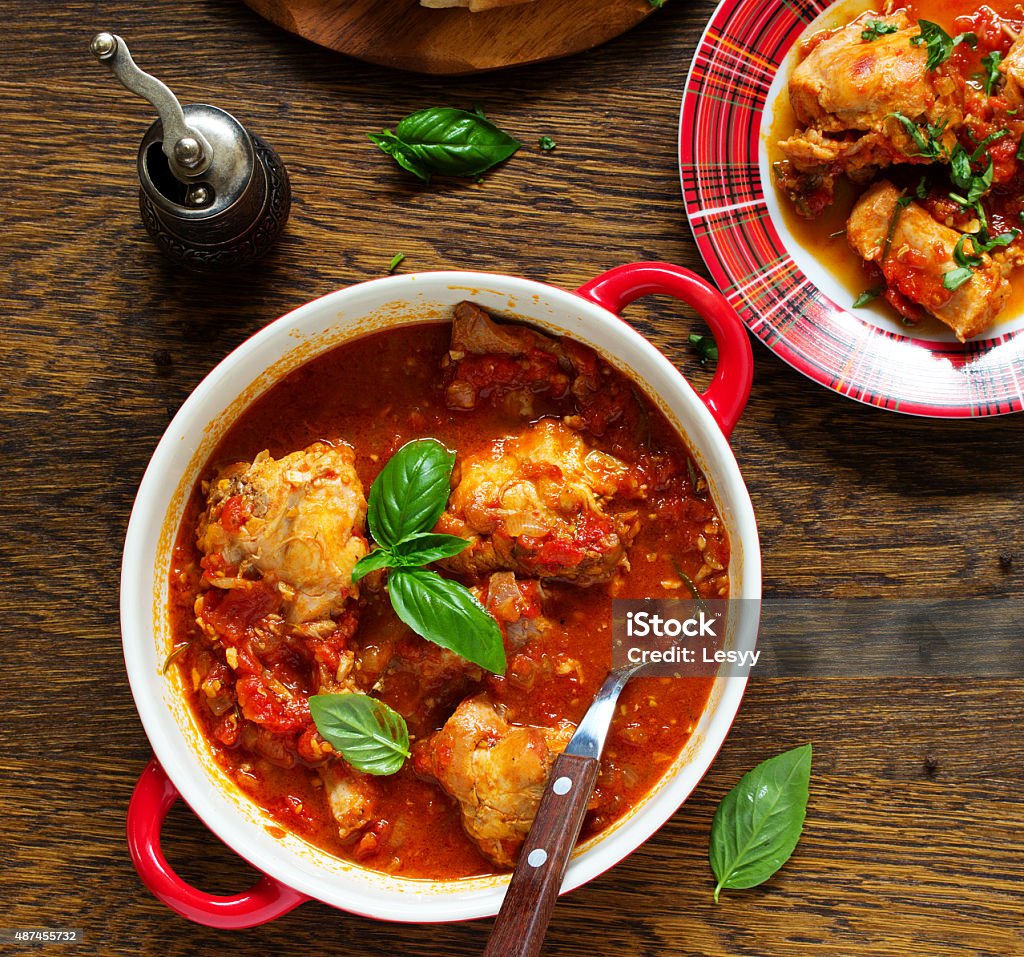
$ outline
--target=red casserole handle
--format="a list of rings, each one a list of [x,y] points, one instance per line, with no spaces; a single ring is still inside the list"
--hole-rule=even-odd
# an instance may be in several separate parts
[[[310,898],[266,875],[248,890],[229,896],[216,896],[205,893],[184,882],[171,868],[161,850],[160,835],[166,815],[180,795],[159,762],[153,756],[140,777],[129,804],[127,820],[127,838],[132,861],[145,886],[160,900],[179,914],[197,923],[220,929],[242,929],[265,923],[285,914]]]
[[[722,294],[708,282],[687,269],[666,262],[639,262],[616,267],[598,276],[576,290],[577,294],[616,314],[636,299],[649,294],[669,294],[693,307],[710,326],[719,351],[719,357],[712,381],[701,397],[726,437],[730,435],[748,401],[753,379],[753,357],[746,330],[738,315]]]

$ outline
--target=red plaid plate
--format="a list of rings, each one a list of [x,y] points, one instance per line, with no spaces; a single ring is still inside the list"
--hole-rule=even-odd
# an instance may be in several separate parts
[[[961,345],[954,337],[927,338],[910,334],[880,308],[847,310],[851,296],[790,233],[781,215],[762,143],[767,134],[776,97],[783,93],[789,69],[783,62],[797,39],[814,20],[839,6],[806,0],[722,0],[704,33],[693,58],[684,90],[679,133],[680,174],[686,210],[699,249],[716,282],[752,332],[779,357],[818,383],[866,404],[909,414],[938,417],[972,417],[1007,414],[1024,408],[1024,315],[1007,317],[981,338]]]

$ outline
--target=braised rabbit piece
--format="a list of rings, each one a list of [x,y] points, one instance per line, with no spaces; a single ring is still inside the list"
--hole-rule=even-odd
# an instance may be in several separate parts
[[[210,486],[206,511],[198,535],[198,544],[211,566],[234,574],[218,574],[217,585],[232,588],[232,578],[261,577],[276,589],[287,611],[288,620],[295,623],[326,619],[338,613],[357,590],[352,581],[352,568],[367,551],[365,535],[366,499],[354,465],[354,453],[348,446],[319,443],[276,460],[263,451],[250,463],[238,463],[223,470]]]

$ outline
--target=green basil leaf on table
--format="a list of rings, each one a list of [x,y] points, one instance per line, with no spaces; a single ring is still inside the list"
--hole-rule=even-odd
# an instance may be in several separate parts
[[[371,140],[406,169],[427,182],[433,174],[467,177],[476,177],[510,157],[520,148],[521,144],[478,113],[441,107],[421,110],[409,115],[399,122],[395,130],[370,135]]]
[[[717,361],[719,357],[718,348],[713,336],[708,335],[690,334],[688,338],[689,343],[696,351],[700,365],[705,366],[710,361]]]
[[[496,621],[462,584],[442,578],[437,573],[420,568],[396,568],[389,574],[388,587],[392,605],[399,618],[419,635],[496,674],[505,674],[506,660],[501,633]]]
[[[456,455],[435,439],[420,439],[407,443],[394,454],[371,485],[368,501],[368,521],[371,533],[378,544],[390,548],[414,534],[431,531],[447,504],[450,478]]]
[[[712,823],[709,853],[711,867],[718,882],[714,892],[716,903],[722,888],[743,889],[759,885],[777,872],[793,853],[802,831],[808,802],[812,749],[808,743],[766,760],[745,775],[720,803]]]
[[[429,181],[431,171],[424,165],[410,148],[389,131],[383,131],[379,134],[368,134],[369,138],[378,148],[391,157],[402,167],[411,172],[424,181]]]
[[[309,702],[312,717],[320,735],[333,746],[350,765],[359,771],[376,775],[388,775],[397,772],[410,755],[408,729],[403,717],[380,700],[358,693],[311,695]]]

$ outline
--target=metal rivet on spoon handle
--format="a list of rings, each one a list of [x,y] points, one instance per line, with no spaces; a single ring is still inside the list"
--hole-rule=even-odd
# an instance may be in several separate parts
[[[619,694],[638,666],[611,672],[563,753],[555,760],[535,818],[525,842],[484,953],[484,957],[535,957],[540,951],[574,845],[578,836],[598,774],[600,756]]]

